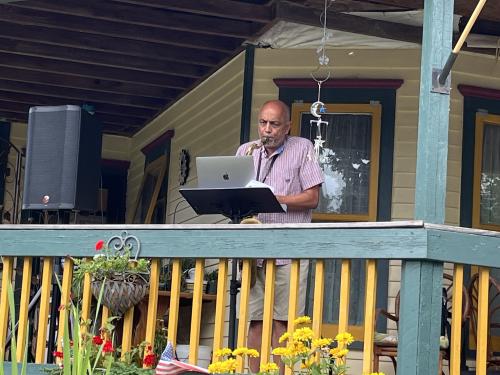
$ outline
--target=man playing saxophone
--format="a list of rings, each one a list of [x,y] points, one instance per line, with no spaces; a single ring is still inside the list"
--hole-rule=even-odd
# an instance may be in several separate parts
[[[318,206],[320,185],[324,182],[323,173],[316,159],[312,143],[307,139],[288,135],[291,124],[289,107],[280,100],[272,100],[265,103],[260,110],[258,120],[258,128],[259,140],[241,145],[237,151],[237,155],[252,155],[256,173],[256,180],[271,186],[278,201],[287,205],[287,213],[273,213],[259,214],[258,219],[263,223],[303,223],[310,222],[312,217],[312,210]],[[279,347],[279,337],[286,331],[288,314],[289,278],[291,261],[287,259],[277,259],[276,263],[275,296],[273,318],[272,347]],[[256,283],[251,287],[249,304],[250,324],[248,338],[248,346],[260,350],[261,339],[265,274],[263,260],[259,258],[257,262]],[[301,284],[299,302],[298,315],[304,314],[308,261],[304,259],[301,263]],[[250,359],[250,370],[255,373],[259,371],[259,359]],[[283,374],[283,365],[279,371]]]

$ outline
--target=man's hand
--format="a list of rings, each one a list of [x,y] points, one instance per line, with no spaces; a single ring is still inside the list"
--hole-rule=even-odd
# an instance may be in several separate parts
[[[316,185],[298,194],[285,196],[276,195],[277,200],[282,204],[286,204],[289,211],[290,210],[294,210],[313,209],[317,207],[319,200],[319,195],[320,185]]]

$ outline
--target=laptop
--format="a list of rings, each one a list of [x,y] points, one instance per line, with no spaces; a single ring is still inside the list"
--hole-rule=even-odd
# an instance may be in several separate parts
[[[252,156],[213,156],[211,157],[196,157],[196,163],[198,182],[198,188],[238,188],[245,187],[251,181],[255,179],[255,170]]]

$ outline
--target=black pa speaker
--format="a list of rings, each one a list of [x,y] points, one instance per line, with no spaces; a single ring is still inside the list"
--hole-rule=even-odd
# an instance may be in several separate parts
[[[31,107],[29,113],[23,203],[23,209],[44,209],[54,210],[58,209],[93,210],[97,208],[98,190],[100,175],[102,137],[102,127],[99,121],[91,114],[77,106],[71,105],[59,106]]]

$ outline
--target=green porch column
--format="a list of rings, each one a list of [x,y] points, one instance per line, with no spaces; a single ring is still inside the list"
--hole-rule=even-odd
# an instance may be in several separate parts
[[[450,95],[431,92],[432,84],[432,68],[443,68],[451,49],[453,26],[453,16],[454,4],[453,0],[425,0],[422,47],[417,156],[416,173],[415,218],[427,222],[444,224],[447,166],[449,110]],[[399,333],[399,355],[397,375],[422,375],[437,374],[439,345],[441,304],[442,263],[423,261],[405,261],[402,267],[401,303]]]

